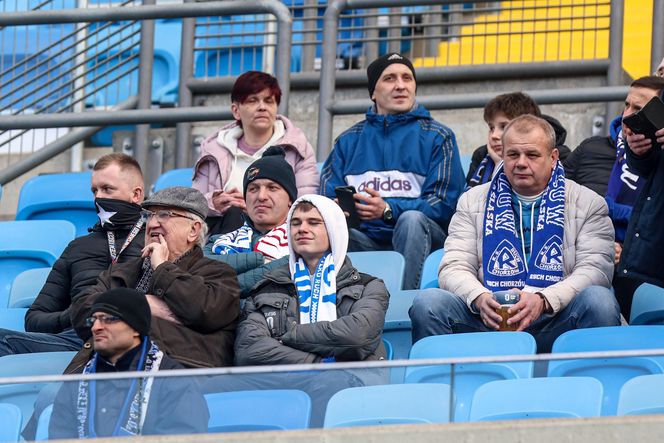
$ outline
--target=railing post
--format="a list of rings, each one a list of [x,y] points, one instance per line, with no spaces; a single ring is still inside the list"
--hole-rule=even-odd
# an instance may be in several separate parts
[[[181,54],[179,71],[178,102],[178,107],[192,107],[193,95],[187,84],[188,80],[193,77],[194,63],[195,28],[196,18],[184,18],[182,28]],[[190,166],[190,161],[192,148],[191,135],[191,122],[176,123],[176,138],[175,145],[176,155],[175,164],[176,168],[184,168]],[[194,0],[185,0],[185,3],[190,3]]]
[[[609,50],[609,56],[610,62],[607,74],[607,82],[608,86],[617,86],[622,85],[623,81],[622,68],[622,47],[624,11],[624,5],[622,0],[611,0],[610,23]],[[609,102],[606,107],[607,113],[605,117],[605,124],[607,135],[611,120],[620,112],[620,104],[615,102]]]
[[[664,56],[664,0],[654,0],[653,5],[653,16],[652,23],[653,27],[652,34],[651,63],[651,72],[654,72],[656,68]]]
[[[155,24],[154,20],[143,20],[141,24],[140,39],[138,93],[138,109],[150,109],[151,105],[153,63],[154,45],[154,30]],[[143,170],[144,177],[147,185],[152,183],[158,176],[161,172],[161,164],[155,166],[154,162],[148,162],[148,144],[149,125],[146,124],[136,125],[136,130],[134,140],[134,157],[138,162]],[[154,5],[157,0],[143,0],[143,5]]]

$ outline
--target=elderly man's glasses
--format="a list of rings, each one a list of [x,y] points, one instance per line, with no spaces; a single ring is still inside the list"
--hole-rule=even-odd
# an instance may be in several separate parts
[[[93,315],[85,319],[85,327],[92,327],[97,320],[101,322],[103,325],[107,325],[115,323],[121,320],[121,318],[117,316],[109,315]]]
[[[149,221],[152,217],[156,217],[157,221],[161,223],[167,222],[171,217],[179,217],[193,220],[195,219],[187,215],[177,213],[170,210],[160,210],[154,211],[146,210],[142,210],[141,214],[146,221]]]

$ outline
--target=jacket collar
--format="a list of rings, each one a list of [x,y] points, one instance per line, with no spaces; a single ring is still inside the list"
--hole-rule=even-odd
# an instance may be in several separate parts
[[[378,114],[374,104],[366,111],[366,118],[370,123],[383,125],[384,124],[394,124],[405,123],[420,119],[430,119],[432,118],[428,110],[422,105],[416,102],[415,105],[411,111],[398,114]]]

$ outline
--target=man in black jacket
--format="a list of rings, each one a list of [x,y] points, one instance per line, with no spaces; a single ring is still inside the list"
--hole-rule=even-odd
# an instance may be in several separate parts
[[[119,153],[113,153],[100,158],[93,168],[91,187],[100,220],[91,230],[90,234],[74,239],[55,263],[44,286],[28,311],[25,320],[25,333],[0,329],[0,356],[4,355],[37,352],[78,351],[83,344],[72,328],[69,310],[72,299],[83,290],[93,285],[102,271],[108,268],[111,263],[123,262],[130,258],[140,257],[144,242],[143,222],[140,214],[144,193],[143,177],[140,167],[132,157]]]

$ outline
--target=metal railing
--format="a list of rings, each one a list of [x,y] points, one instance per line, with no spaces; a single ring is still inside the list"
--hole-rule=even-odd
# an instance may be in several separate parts
[[[255,0],[250,3],[241,1],[220,1],[205,3],[154,5],[154,0],[144,0],[144,6],[129,6],[118,8],[74,9],[43,11],[8,12],[0,15],[0,26],[76,23],[115,22],[130,20],[141,20],[141,47],[139,53],[138,92],[136,99],[139,111],[120,110],[97,114],[96,112],[34,115],[0,115],[0,129],[11,130],[26,128],[70,127],[90,125],[110,125],[134,123],[142,123],[137,128],[134,147],[134,156],[145,169],[148,181],[161,173],[161,164],[150,160],[147,138],[148,122],[174,120],[174,114],[179,122],[197,121],[196,113],[200,109],[189,109],[181,101],[179,109],[151,109],[151,89],[154,24],[153,19],[205,17],[217,15],[222,16],[251,13],[264,13],[276,16],[276,51],[274,72],[284,91],[281,112],[286,113],[290,81],[288,66],[284,61],[290,59],[291,18],[287,8],[277,0]],[[57,140],[47,145],[42,153],[9,166],[0,173],[0,184],[5,184],[46,160],[71,147],[72,137],[68,137],[66,141]],[[228,115],[228,109],[213,109],[207,108],[205,115],[208,120],[221,119]],[[190,147],[182,144],[179,150],[187,153]],[[183,38],[182,45],[192,47],[190,42]],[[183,59],[181,69],[187,78],[187,66],[183,69]],[[186,85],[186,81],[182,81],[181,85]],[[188,65],[190,71],[193,65]]]

